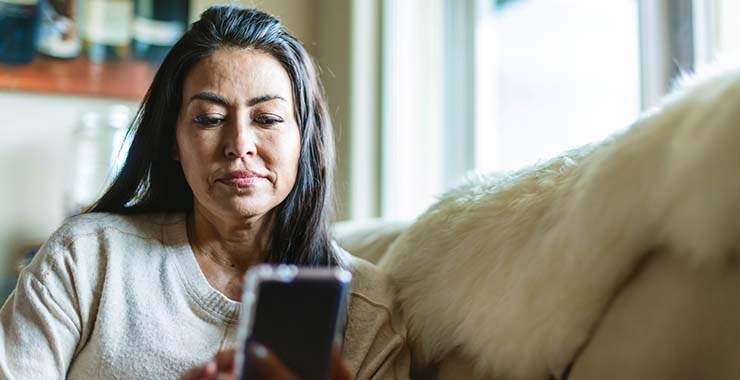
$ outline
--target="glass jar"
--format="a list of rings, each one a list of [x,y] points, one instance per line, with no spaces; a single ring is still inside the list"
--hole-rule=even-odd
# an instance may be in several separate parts
[[[76,129],[73,136],[73,152],[71,166],[71,181],[66,198],[66,215],[75,215],[93,204],[103,193],[118,173],[127,154],[128,146],[125,142],[126,131],[130,121],[130,109],[123,105],[115,105],[103,111],[90,111],[82,114],[79,125]]]

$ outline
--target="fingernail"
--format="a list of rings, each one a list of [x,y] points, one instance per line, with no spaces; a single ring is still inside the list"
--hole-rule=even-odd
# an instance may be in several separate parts
[[[253,342],[250,346],[250,351],[251,349],[252,354],[258,358],[263,359],[267,358],[268,354],[268,350],[262,345],[258,343]]]

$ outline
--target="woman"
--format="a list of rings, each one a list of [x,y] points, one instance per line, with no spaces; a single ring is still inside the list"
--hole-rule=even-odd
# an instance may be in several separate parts
[[[187,378],[209,378],[219,372],[230,372],[236,336],[243,273],[252,265],[263,262],[329,266],[342,265],[354,273],[341,360],[336,362],[337,374],[362,379],[407,378],[409,365],[403,324],[392,308],[393,299],[389,284],[374,266],[351,256],[333,244],[326,227],[331,202],[332,132],[315,70],[304,48],[272,17],[260,11],[228,7],[215,7],[208,9],[174,47],[159,68],[132,128],[133,138],[126,163],[110,188],[87,214],[68,220],[46,243],[32,263],[22,273],[17,288],[0,311],[0,378],[21,379],[175,378],[190,368]],[[271,364],[270,355],[256,355],[256,359]],[[280,369],[267,370],[279,379]],[[202,366],[219,351],[214,361]]]

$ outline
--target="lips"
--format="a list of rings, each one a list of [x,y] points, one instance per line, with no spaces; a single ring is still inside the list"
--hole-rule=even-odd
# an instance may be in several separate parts
[[[233,171],[227,175],[219,178],[215,181],[223,184],[239,188],[244,188],[254,186],[266,180],[266,176],[254,171]]]

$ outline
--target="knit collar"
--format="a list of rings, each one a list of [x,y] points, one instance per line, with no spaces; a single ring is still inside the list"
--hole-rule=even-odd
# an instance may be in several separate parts
[[[164,243],[168,253],[174,255],[181,280],[191,299],[194,303],[193,307],[206,313],[209,317],[232,323],[238,322],[241,303],[230,299],[216,289],[211,286],[196,260],[195,255],[189,242],[187,234],[185,214],[177,214],[172,216],[170,222],[164,225]]]

